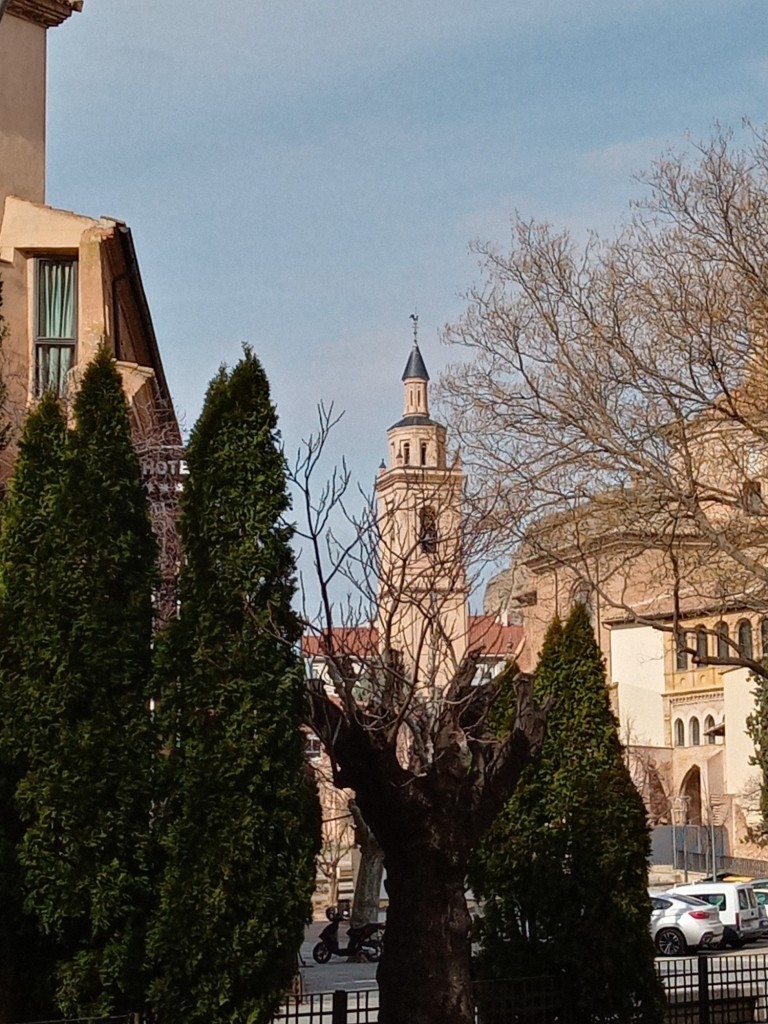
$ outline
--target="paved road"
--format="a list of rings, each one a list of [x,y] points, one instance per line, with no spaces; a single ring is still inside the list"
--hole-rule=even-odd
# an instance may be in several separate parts
[[[320,932],[327,922],[315,922],[307,927],[301,950],[301,955],[304,965],[301,969],[305,993],[328,992],[338,988],[349,990],[371,988],[376,988],[376,964],[368,963],[348,963],[345,958],[333,957],[327,965],[319,965],[312,959],[312,949],[317,941]],[[343,923],[340,929],[340,940],[346,941],[345,929]]]

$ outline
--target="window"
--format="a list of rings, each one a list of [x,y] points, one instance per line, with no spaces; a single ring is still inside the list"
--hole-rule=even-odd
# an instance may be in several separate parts
[[[713,716],[709,715],[705,718],[704,725],[704,731],[706,738],[706,743],[714,746],[716,738],[713,731],[715,727],[715,722]]]
[[[307,758],[314,763],[320,759],[322,752],[321,742],[318,736],[313,733],[308,733],[306,737],[306,747],[305,747]]]
[[[77,326],[77,261],[71,258],[44,258],[36,261],[35,367],[35,394],[40,396],[49,389],[60,395],[65,394],[67,374],[74,362]]]
[[[686,647],[686,633],[677,629],[675,633],[676,661],[676,666],[677,670],[682,671],[687,670],[688,666],[688,653]]]
[[[677,747],[681,747],[685,745],[684,725],[681,719],[677,719],[674,724],[674,745]]]
[[[403,464],[406,466],[410,464],[410,442],[403,442],[402,448]]]
[[[744,619],[739,622],[737,632],[739,652],[744,658],[752,659],[753,655],[753,649],[752,626],[749,620]]]
[[[430,507],[423,507],[419,513],[420,522],[419,529],[419,543],[423,552],[429,554],[436,552],[438,540],[437,517],[434,509]]]
[[[717,658],[727,658],[731,655],[731,650],[729,642],[729,629],[726,623],[721,621],[716,625],[715,630],[717,638]]]
[[[700,626],[696,631],[696,656],[699,661],[706,661],[708,654],[708,636],[705,630],[705,628]]]
[[[420,446],[421,454],[421,465],[425,466],[427,462],[427,452],[428,448],[427,443],[428,442],[422,441]]]
[[[746,513],[750,515],[759,515],[765,512],[765,505],[762,498],[761,485],[759,480],[750,479],[745,481],[742,488],[742,504]]]
[[[689,723],[689,745],[694,746],[700,745],[700,724],[697,717],[692,717]]]
[[[761,620],[760,626],[761,646],[761,653],[763,658],[768,658],[768,617],[766,617]]]

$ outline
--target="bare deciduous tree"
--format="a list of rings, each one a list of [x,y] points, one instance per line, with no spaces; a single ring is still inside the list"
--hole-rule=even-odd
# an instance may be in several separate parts
[[[310,727],[324,742],[336,787],[354,790],[357,807],[383,850],[389,901],[385,950],[378,970],[381,1024],[467,1024],[474,1019],[470,974],[469,918],[465,898],[465,876],[470,852],[513,791],[520,774],[541,745],[546,713],[533,702],[529,677],[519,675],[514,665],[505,670],[516,678],[518,705],[513,729],[500,737],[488,723],[487,714],[500,689],[500,676],[491,681],[478,672],[483,648],[469,648],[460,624],[467,597],[465,567],[483,533],[458,513],[462,504],[450,471],[414,471],[399,500],[386,490],[357,517],[349,516],[350,540],[339,540],[329,528],[335,515],[346,508],[349,479],[343,468],[316,497],[313,482],[334,416],[321,408],[320,432],[308,441],[292,475],[306,518],[302,532],[313,561],[320,594],[320,614],[308,617],[315,635],[304,643],[312,658]],[[337,581],[342,579],[351,598],[340,608],[332,599]]]
[[[768,375],[768,142],[755,130],[744,149],[722,130],[689,157],[670,154],[659,159],[642,179],[647,190],[629,222],[611,242],[592,237],[580,248],[567,233],[516,217],[510,251],[477,245],[485,282],[470,293],[465,315],[444,332],[448,342],[468,348],[472,360],[447,372],[442,396],[451,410],[464,457],[509,546],[518,545],[518,561],[534,567],[546,564],[586,587],[618,615],[659,626],[658,612],[670,615],[663,627],[673,631],[684,616],[732,608],[768,610],[768,416],[764,405]],[[766,671],[736,640],[706,657],[685,639],[689,652],[707,663],[745,666],[760,674]]]

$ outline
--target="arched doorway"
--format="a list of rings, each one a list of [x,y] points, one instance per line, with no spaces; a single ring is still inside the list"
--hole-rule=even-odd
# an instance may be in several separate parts
[[[679,793],[687,808],[687,824],[698,825],[702,824],[701,807],[701,785],[700,770],[698,766],[694,766],[689,770],[684,779]]]

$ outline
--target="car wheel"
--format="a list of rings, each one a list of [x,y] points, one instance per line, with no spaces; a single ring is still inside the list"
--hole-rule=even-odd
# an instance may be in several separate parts
[[[331,949],[322,941],[317,943],[313,949],[312,954],[315,961],[320,964],[326,964],[331,958]]]
[[[679,956],[684,955],[687,951],[687,944],[681,932],[674,928],[663,928],[657,934],[655,938],[655,944],[659,953],[664,956]]]
[[[729,927],[726,927],[723,939],[723,947],[728,946],[734,949],[741,949],[745,944],[745,940],[739,937],[735,930]]]

